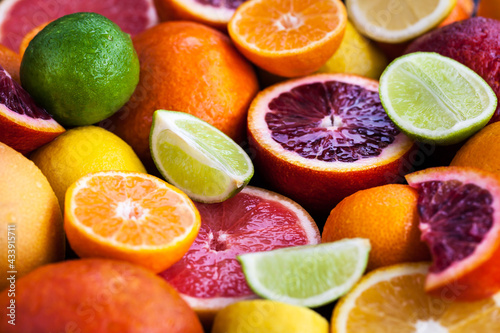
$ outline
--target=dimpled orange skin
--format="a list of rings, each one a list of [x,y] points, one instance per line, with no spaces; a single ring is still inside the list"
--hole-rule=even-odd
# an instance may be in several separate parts
[[[417,210],[418,194],[416,190],[407,185],[397,184],[390,184],[360,191],[344,199],[332,210],[323,229],[322,242],[331,242],[343,239],[360,237],[369,239],[372,247],[369,258],[367,269],[370,270],[399,263],[425,261],[430,260],[430,254],[426,244],[420,241],[419,218]]]
[[[0,331],[5,333],[70,332],[113,333],[138,332],[158,333],[162,332],[177,333],[204,333],[196,315],[181,298],[174,288],[165,281],[151,272],[138,266],[124,262],[98,259],[81,259],[43,266],[20,279],[16,280],[16,325],[8,324],[6,312],[9,300],[7,288],[0,296],[1,312]]]
[[[22,58],[18,54],[6,47],[0,44],[0,64],[11,76],[16,82],[20,83],[20,79],[19,72]]]
[[[186,112],[196,116],[216,127],[229,136],[239,144],[244,140],[247,109],[251,101],[259,89],[256,75],[252,66],[236,50],[226,35],[212,28],[194,22],[175,21],[162,23],[134,37],[133,41],[141,64],[140,82],[130,100],[117,114],[101,123],[129,143],[147,167],[153,166],[149,148],[149,135],[154,111],[161,109]]]

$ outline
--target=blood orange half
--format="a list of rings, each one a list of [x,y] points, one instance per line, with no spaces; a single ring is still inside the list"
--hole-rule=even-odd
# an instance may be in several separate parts
[[[190,249],[179,262],[160,274],[164,278],[180,292],[182,297],[195,309],[202,320],[209,325],[217,311],[228,305],[238,301],[257,297],[248,286],[236,256],[245,253],[264,251],[299,245],[316,244],[320,242],[320,235],[316,224],[306,211],[290,199],[269,191],[248,186],[235,196],[221,203],[213,204],[195,203],[203,221],[198,236]]]
[[[159,21],[154,7],[153,0],[64,0],[50,1],[28,0],[3,0],[0,4],[0,43],[8,47],[17,52],[24,36],[33,29],[42,24],[66,15],[78,12],[94,12],[102,15],[113,21],[125,32],[134,35],[154,25]]]
[[[339,74],[320,74],[289,81],[270,87],[259,93],[250,106],[248,117],[249,143],[255,158],[256,167],[265,180],[279,192],[291,198],[312,212],[327,213],[343,198],[359,190],[394,182],[403,169],[403,163],[414,145],[412,141],[398,130],[386,114],[380,102],[377,81],[353,75]]]
[[[472,301],[490,297],[500,290],[500,178],[494,174],[468,167],[437,167],[416,172],[406,176],[409,184],[419,192],[418,207],[422,238],[430,247],[433,261],[426,279],[425,290],[431,294],[453,300]]]
[[[31,97],[10,75],[1,65],[0,68],[0,141],[22,153],[27,153],[52,140],[66,130],[54,120],[49,113],[35,104]]]

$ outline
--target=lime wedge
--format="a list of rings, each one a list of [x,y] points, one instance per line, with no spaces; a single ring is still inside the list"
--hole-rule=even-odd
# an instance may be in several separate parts
[[[437,26],[448,16],[455,6],[457,0],[406,0],[402,1],[388,0],[345,0],[348,16],[362,34],[376,41],[391,43],[399,43],[407,41],[419,36]]]
[[[397,126],[402,131],[415,140],[442,145],[447,145],[457,143],[467,138],[486,125],[496,109],[497,99],[491,87],[477,74],[469,68],[454,60],[435,53],[418,52],[406,55],[396,59],[388,66],[381,76],[379,90],[380,98],[385,110],[390,118]]]
[[[237,257],[240,262],[248,284],[254,292],[264,298],[299,306],[316,307],[332,302],[349,291],[363,274],[366,268],[369,252],[371,247],[368,239],[354,238],[316,245],[311,245],[292,247],[264,252],[260,252],[244,254]]]
[[[243,149],[230,138],[219,130],[202,120],[187,113],[162,110],[158,110],[154,113],[150,137],[150,148],[153,159],[159,171],[166,180],[183,191],[193,200],[206,203],[222,202],[238,193],[250,180],[253,175],[254,170],[252,162]]]

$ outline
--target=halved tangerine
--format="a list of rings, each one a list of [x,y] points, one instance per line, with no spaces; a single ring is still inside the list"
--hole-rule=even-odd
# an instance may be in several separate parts
[[[0,141],[20,152],[24,154],[29,152],[51,141],[66,130],[55,121],[49,113],[37,105],[31,97],[11,76],[1,65],[0,68]]]
[[[469,167],[438,167],[419,171],[405,176],[409,184],[419,192],[418,207],[422,240],[429,245],[433,261],[426,279],[425,287],[426,291],[436,296],[452,298],[453,300],[470,301],[488,298],[500,290],[500,178],[492,173]]]
[[[192,201],[183,192],[162,180],[156,177],[143,173],[123,171],[103,171],[83,176],[66,191],[64,225],[68,240],[73,250],[81,257],[96,257],[128,261],[150,269],[155,272],[160,272],[171,266],[184,255],[194,241],[200,227],[200,216]]]
[[[255,158],[255,163],[263,178],[279,192],[289,197],[313,212],[327,213],[342,199],[359,190],[389,183],[397,182],[400,174],[404,173],[405,163],[410,163],[409,155],[414,145],[410,139],[398,130],[386,114],[379,99],[377,81],[353,75],[341,74],[319,74],[286,82],[270,87],[259,93],[250,106],[248,117],[249,143]]]
[[[227,305],[243,300],[257,297],[247,284],[240,265],[235,256],[246,253],[265,251],[292,246],[314,244],[320,243],[320,235],[317,225],[308,213],[295,202],[278,194],[248,185],[238,194],[222,203],[212,204],[195,203],[203,220],[198,236],[189,250],[182,259],[160,275],[179,291],[181,295],[198,314],[204,323],[209,326],[216,313]]]

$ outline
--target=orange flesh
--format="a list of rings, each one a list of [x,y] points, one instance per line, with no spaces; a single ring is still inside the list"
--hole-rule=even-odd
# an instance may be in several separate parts
[[[317,1],[313,0],[294,0],[290,1],[280,0],[262,1],[261,5],[255,5],[248,8],[238,23],[240,36],[245,36],[246,40],[249,44],[253,44],[259,49],[271,51],[279,51],[299,49],[320,40],[338,27],[341,15],[339,12],[340,8],[335,3],[330,0]],[[267,38],[262,38],[262,36],[267,36]]]
[[[125,177],[117,175],[115,176],[97,176],[90,179],[84,188],[80,188],[74,197],[74,214],[79,222],[84,226],[92,229],[93,234],[106,238],[112,239],[117,242],[135,246],[148,245],[152,246],[170,243],[177,237],[184,235],[192,226],[195,218],[185,218],[191,213],[179,194],[166,187],[161,187],[154,181],[137,176],[131,176]]]

